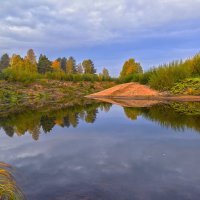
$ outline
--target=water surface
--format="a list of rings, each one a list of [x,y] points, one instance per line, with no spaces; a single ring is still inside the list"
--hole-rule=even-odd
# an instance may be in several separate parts
[[[95,102],[91,104],[79,106],[72,106],[61,110],[47,111],[32,111],[27,110],[21,113],[4,116],[0,117],[0,124],[1,128],[0,133],[0,161],[11,164],[15,169],[18,182],[24,191],[28,199],[33,200],[61,200],[65,199],[75,200],[79,199],[86,200],[170,200],[174,199],[179,200],[199,200],[200,191],[200,116],[198,112],[200,105],[199,103],[177,103],[162,105],[156,105],[146,108],[137,108],[123,107],[106,103]]]

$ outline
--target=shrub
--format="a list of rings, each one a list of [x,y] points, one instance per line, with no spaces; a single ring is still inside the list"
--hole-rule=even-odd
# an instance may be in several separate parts
[[[195,95],[200,95],[200,78],[191,78],[183,80],[181,82],[177,83],[172,87],[170,91],[171,91],[172,94],[178,94]]]
[[[18,200],[22,200],[25,199],[25,198],[21,190],[17,185],[16,181],[15,181],[12,173],[10,169],[11,169],[9,165],[5,164],[0,162],[0,199]]]
[[[12,81],[18,81],[26,83],[29,83],[34,81],[42,77],[41,76],[41,75],[36,72],[32,73],[31,73],[27,71],[20,71],[14,70],[10,68],[5,69],[2,73],[4,74],[2,75],[5,80]]]

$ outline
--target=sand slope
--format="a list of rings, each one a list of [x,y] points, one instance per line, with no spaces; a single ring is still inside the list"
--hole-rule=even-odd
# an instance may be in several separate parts
[[[118,85],[115,86],[97,93],[92,94],[87,97],[125,97],[142,96],[157,96],[161,94],[158,91],[150,89],[148,86],[143,85],[136,83],[127,83]]]

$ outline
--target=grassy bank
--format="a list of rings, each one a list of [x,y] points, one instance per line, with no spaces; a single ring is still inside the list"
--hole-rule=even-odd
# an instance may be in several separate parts
[[[189,78],[191,79],[186,79],[177,83],[171,88],[170,92],[173,94],[178,95],[182,94],[187,95],[200,95],[200,78]]]
[[[116,83],[110,82],[85,82],[87,81],[79,82],[70,82],[51,80],[43,79],[36,82],[26,84],[21,82],[16,82],[0,81],[0,113],[9,111],[18,110],[25,107],[37,108],[42,107],[47,105],[58,104],[62,107],[62,104],[69,105],[83,101],[85,95],[100,91],[110,87]]]
[[[174,61],[168,64],[164,64],[157,67],[154,67],[147,71],[143,73],[139,73],[131,74],[121,79],[121,82],[139,82],[139,83],[148,85],[152,88],[161,91],[170,91],[170,90],[178,94],[194,94],[192,93],[199,95],[197,92],[198,86],[197,88],[192,86],[192,84],[197,82],[200,78],[200,54],[195,55],[195,56],[184,61]],[[186,90],[191,87],[188,92]]]

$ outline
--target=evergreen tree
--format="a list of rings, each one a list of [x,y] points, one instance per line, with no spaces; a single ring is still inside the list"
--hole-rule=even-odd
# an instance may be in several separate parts
[[[55,117],[51,117],[44,115],[46,116],[42,116],[40,122],[42,128],[45,133],[47,133],[51,131],[55,125]]]
[[[72,74],[76,73],[76,62],[74,58],[73,57],[69,57],[66,62],[66,73],[71,74]]]
[[[41,54],[39,58],[38,65],[38,72],[44,74],[44,73],[52,71],[51,65],[51,61],[44,55]]]
[[[9,125],[5,125],[4,127],[3,125],[3,128],[5,132],[9,137],[13,137],[14,133],[14,128],[13,127]]]
[[[61,68],[65,73],[66,71],[66,65],[67,59],[64,57],[60,59],[61,67]]]
[[[82,64],[84,71],[85,74],[95,74],[96,72],[96,68],[95,70],[94,63],[91,61],[93,60],[87,59],[89,60],[84,60],[82,63]]]
[[[10,59],[8,54],[3,54],[0,61],[0,71],[8,67],[10,62]]]

